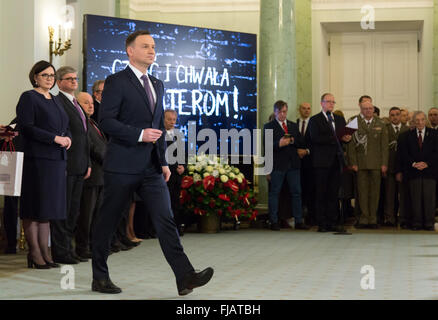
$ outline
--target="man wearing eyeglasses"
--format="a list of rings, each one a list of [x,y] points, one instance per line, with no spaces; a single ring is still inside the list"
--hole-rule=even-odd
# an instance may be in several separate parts
[[[321,98],[321,112],[311,117],[308,126],[308,137],[310,144],[310,154],[314,170],[315,188],[315,210],[318,227],[318,232],[336,231],[336,229],[339,212],[338,205],[338,194],[341,183],[341,173],[345,163],[342,146],[342,143],[348,143],[351,139],[350,135],[341,135],[346,123],[344,118],[332,113],[336,103],[333,95],[329,93],[324,93]]]
[[[77,255],[72,245],[80,209],[80,203],[84,180],[90,177],[91,171],[90,150],[88,134],[88,124],[86,118],[86,114],[76,99],[74,94],[78,87],[78,81],[77,72],[73,67],[66,66],[60,68],[57,72],[57,84],[59,88],[59,97],[69,118],[69,126],[72,136],[72,143],[71,147],[67,152],[67,220],[54,221],[51,223],[52,249],[53,258],[55,262],[66,264],[76,264],[79,262],[87,262],[86,258]]]
[[[91,116],[91,120],[92,119],[97,122],[99,121],[99,111],[102,98],[102,94],[104,87],[104,80],[99,80],[95,81],[92,88],[92,92],[94,108],[94,112]]]
[[[377,213],[380,195],[381,178],[386,176],[388,166],[389,148],[388,133],[387,128],[384,122],[374,114],[374,108],[371,97],[367,96],[362,96],[359,100],[360,114],[356,116],[358,123],[358,130],[354,133],[352,141],[349,145],[347,151],[349,162],[353,170],[357,175],[357,184],[360,212],[360,216],[359,221],[356,225],[357,228],[362,228],[378,229]]]

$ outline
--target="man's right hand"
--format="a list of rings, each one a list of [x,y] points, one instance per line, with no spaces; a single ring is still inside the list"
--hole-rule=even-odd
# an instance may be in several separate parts
[[[155,143],[161,136],[162,135],[162,131],[157,129],[149,128],[143,130],[143,134],[142,141],[145,142],[151,142]]]
[[[288,145],[292,143],[293,143],[293,137],[288,137],[290,138],[284,137],[283,136],[280,140],[279,145],[281,147],[287,146]]]
[[[352,167],[351,165],[351,169],[355,172],[358,172],[358,166],[357,165],[353,165]]]

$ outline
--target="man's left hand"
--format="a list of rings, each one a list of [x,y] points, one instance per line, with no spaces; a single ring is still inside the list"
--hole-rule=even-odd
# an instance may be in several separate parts
[[[300,159],[301,159],[308,154],[306,149],[297,149],[297,152]]]
[[[170,170],[168,166],[162,166],[162,169],[165,182],[168,182],[169,178],[170,178],[171,174]]]
[[[88,179],[91,175],[91,167],[88,167],[88,169],[86,175],[84,176],[84,180]]]

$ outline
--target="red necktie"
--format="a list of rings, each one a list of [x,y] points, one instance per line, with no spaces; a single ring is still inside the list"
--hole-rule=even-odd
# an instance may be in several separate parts
[[[286,134],[288,134],[288,130],[286,125],[284,121],[282,124],[284,130]]]
[[[419,131],[418,138],[418,142],[420,150],[422,149],[422,141],[423,143],[422,138],[421,132],[423,131]]]
[[[95,128],[98,134],[103,138],[103,135],[102,134],[95,123],[91,120],[90,121],[91,125]]]
[[[302,120],[301,135],[304,136],[304,135],[305,131],[304,133],[305,125],[305,120]]]

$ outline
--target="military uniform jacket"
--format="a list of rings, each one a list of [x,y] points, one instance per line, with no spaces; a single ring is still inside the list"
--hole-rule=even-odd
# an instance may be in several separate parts
[[[359,115],[357,116],[358,122],[358,130],[353,135],[352,139],[347,148],[347,153],[349,164],[350,166],[357,165],[359,170],[380,170],[382,165],[388,166],[388,148],[389,144],[388,139],[388,131],[384,122],[376,116],[373,117],[372,122],[368,127],[364,119]]]

